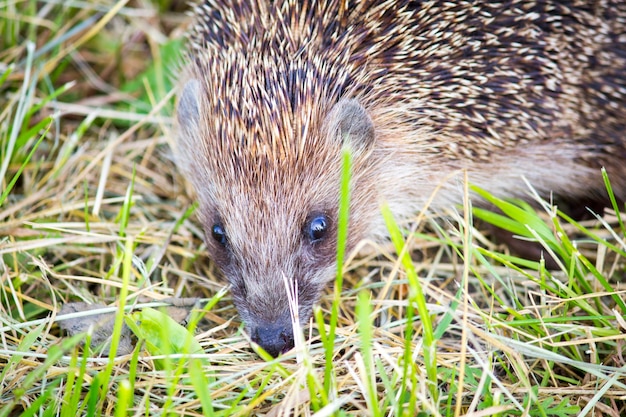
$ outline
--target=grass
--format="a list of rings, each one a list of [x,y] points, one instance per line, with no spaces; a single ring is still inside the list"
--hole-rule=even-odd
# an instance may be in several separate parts
[[[626,247],[621,207],[592,221],[577,223],[545,203],[539,213],[521,202],[499,201],[482,190],[473,190],[501,208],[501,214],[471,208],[468,200],[462,215],[451,213],[446,221],[421,221],[408,232],[386,214],[393,242],[385,246],[367,245],[358,257],[348,253],[339,277],[341,291],[328,291],[314,317],[312,336],[300,353],[263,361],[250,349],[222,278],[206,257],[189,190],[170,159],[173,100],[169,78],[172,63],[176,61],[186,23],[185,6],[167,2],[114,3],[17,1],[0,4],[0,328],[0,416],[253,415],[533,416],[626,415],[626,370],[623,356],[626,325],[624,286]],[[68,336],[59,329],[60,306],[71,301],[107,304],[117,313],[112,332],[118,336],[125,322],[136,334],[136,347],[126,355],[104,354],[84,342],[94,334]],[[519,259],[492,243],[482,229],[475,226],[473,215],[538,241],[563,260],[558,271],[547,271],[543,264]],[[149,306],[172,297],[195,297],[205,300],[184,327]]]

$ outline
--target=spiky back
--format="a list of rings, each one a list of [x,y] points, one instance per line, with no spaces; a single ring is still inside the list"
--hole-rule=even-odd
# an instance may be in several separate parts
[[[191,54],[195,72],[207,78],[208,102],[225,152],[260,152],[275,160],[298,157],[303,151],[304,139],[316,140],[307,133],[318,126],[328,108],[342,96],[357,96],[369,110],[386,107],[391,116],[380,118],[427,127],[437,134],[423,137],[431,149],[452,158],[469,157],[487,159],[494,150],[537,140],[579,140],[600,145],[592,153],[615,140],[619,147],[625,126],[626,64],[626,7],[622,1],[588,2],[526,1],[517,0],[494,3],[471,2],[351,1],[332,0],[327,2],[209,0],[196,7],[197,22],[191,34]]]

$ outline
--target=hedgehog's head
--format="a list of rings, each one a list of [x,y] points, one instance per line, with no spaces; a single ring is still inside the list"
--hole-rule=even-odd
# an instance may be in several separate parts
[[[327,104],[316,103],[306,108],[290,108],[286,103],[244,103],[236,99],[224,101],[224,96],[207,90],[207,84],[198,80],[190,80],[184,87],[178,104],[179,142],[179,165],[194,186],[200,201],[199,216],[205,231],[205,239],[210,255],[228,279],[236,306],[253,341],[275,356],[291,348],[294,343],[291,318],[285,281],[296,284],[299,320],[303,324],[307,322],[325,286],[336,270],[337,225],[342,147],[348,143],[353,151],[354,162],[352,184],[360,191],[352,193],[351,214],[361,226],[367,223],[368,213],[377,213],[377,203],[371,179],[366,179],[374,138],[374,127],[365,109],[354,99],[344,99]],[[357,228],[351,228],[348,246],[352,246],[363,236]],[[272,104],[278,104],[281,108],[272,109]]]

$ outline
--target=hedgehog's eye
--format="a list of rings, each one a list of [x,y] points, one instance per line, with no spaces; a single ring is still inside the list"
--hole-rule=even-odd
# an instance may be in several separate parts
[[[225,246],[227,241],[225,230],[221,224],[214,224],[211,231],[212,236],[214,240],[223,246]]]
[[[326,236],[328,229],[329,222],[327,216],[323,215],[317,215],[308,222],[306,227],[305,232],[311,243],[317,242],[321,240]]]

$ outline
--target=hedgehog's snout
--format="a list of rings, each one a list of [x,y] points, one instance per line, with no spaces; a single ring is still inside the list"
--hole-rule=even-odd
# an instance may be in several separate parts
[[[290,322],[286,323],[280,321],[272,323],[264,323],[248,329],[252,340],[260,346],[273,357],[276,357],[294,347],[294,339],[293,330]]]

